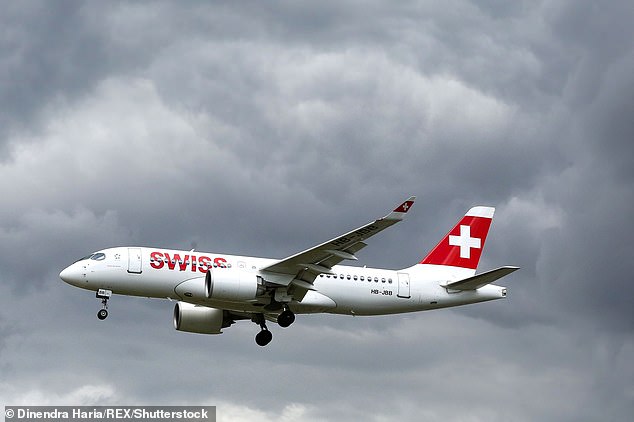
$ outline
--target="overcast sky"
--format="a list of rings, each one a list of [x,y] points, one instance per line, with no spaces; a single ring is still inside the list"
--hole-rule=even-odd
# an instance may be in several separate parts
[[[634,3],[630,1],[485,1],[441,2],[145,2],[1,1],[0,23],[0,405],[129,404],[217,405],[219,421],[626,421],[634,415],[634,73]],[[501,282],[509,288],[508,299],[468,307],[388,317],[300,316],[288,330],[271,325],[274,341],[264,349],[254,344],[257,325],[241,321],[217,337],[176,332],[172,325],[172,302],[114,296],[107,321],[97,321],[98,299],[58,280],[60,269],[92,251],[117,245],[144,245],[283,258],[383,215],[411,194],[419,198],[405,221],[376,237],[359,255],[359,265],[402,268],[417,262],[473,204],[496,206],[496,215],[479,271],[510,264],[523,268]]]

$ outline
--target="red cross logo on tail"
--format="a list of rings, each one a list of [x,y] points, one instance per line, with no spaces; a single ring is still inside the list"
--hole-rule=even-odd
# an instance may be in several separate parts
[[[420,263],[437,265],[461,267],[476,270],[492,220],[494,212],[494,207],[480,207],[471,208],[460,221],[453,228]]]
[[[470,232],[470,226],[466,225],[460,225],[460,236],[449,235],[449,245],[454,246],[460,246],[460,258],[464,258],[469,259],[470,255],[471,248],[481,249],[481,239],[471,237]]]

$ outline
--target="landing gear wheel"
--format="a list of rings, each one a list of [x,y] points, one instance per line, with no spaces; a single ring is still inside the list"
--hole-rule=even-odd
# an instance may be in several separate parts
[[[295,320],[295,314],[291,311],[289,309],[285,309],[277,318],[277,322],[281,327],[285,328],[291,325]]]
[[[257,314],[252,314],[252,321],[260,326],[261,330],[255,337],[256,343],[260,346],[265,346],[271,342],[273,336],[266,326],[266,320],[263,313]]]
[[[98,319],[103,320],[108,317],[108,311],[105,309],[101,309],[97,314]]]
[[[103,320],[107,318],[108,314],[107,307],[108,309],[108,299],[112,296],[112,291],[104,289],[99,289],[96,293],[96,297],[101,300],[103,308],[97,312],[97,316],[99,320]]]
[[[252,317],[252,321],[256,323],[260,326],[261,330],[255,337],[256,343],[260,346],[265,346],[271,342],[273,336],[266,326],[266,322],[264,314],[254,314]]]
[[[258,333],[255,338],[256,343],[260,346],[265,346],[271,342],[272,338],[273,337],[271,332],[266,329],[264,329]]]

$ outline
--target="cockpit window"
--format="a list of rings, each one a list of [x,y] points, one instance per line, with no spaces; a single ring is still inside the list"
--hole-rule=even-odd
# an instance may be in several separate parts
[[[94,254],[94,253],[87,256],[81,258],[75,261],[76,262],[78,262],[90,259]]]
[[[95,260],[104,260],[106,256],[105,255],[104,253],[99,252],[97,253],[93,253],[77,260],[77,261],[74,262],[78,262],[90,259]]]

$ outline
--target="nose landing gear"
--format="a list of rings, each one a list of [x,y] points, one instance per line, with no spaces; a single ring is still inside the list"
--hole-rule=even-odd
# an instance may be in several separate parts
[[[103,307],[102,309],[98,311],[97,315],[98,319],[103,320],[108,317],[108,313],[107,309],[108,307],[107,303],[112,294],[112,291],[103,289],[99,289],[96,294],[96,298],[101,299],[101,302]]]

